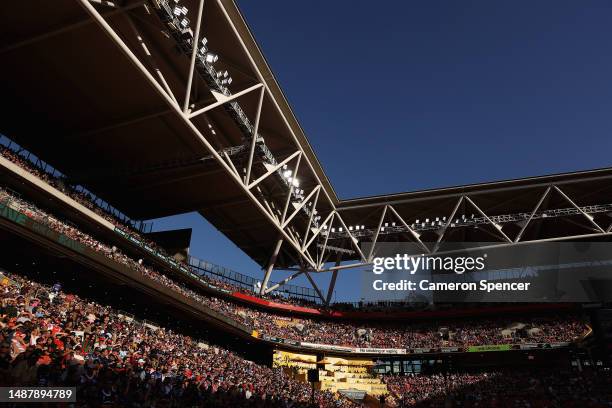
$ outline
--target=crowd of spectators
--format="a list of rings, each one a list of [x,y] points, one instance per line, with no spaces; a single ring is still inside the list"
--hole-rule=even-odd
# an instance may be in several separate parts
[[[66,178],[46,172],[12,150],[5,146],[0,146],[0,155],[62,192],[108,221],[128,235],[154,249],[159,253],[169,256],[164,249],[133,226],[131,222],[118,216],[105,207],[99,205],[94,196],[88,193],[83,189],[79,189],[67,182]],[[255,293],[252,288],[246,288],[242,285],[220,278],[216,278],[213,274],[201,275],[202,279],[220,288],[232,291],[237,291],[259,296],[267,299],[276,300],[300,306],[321,307],[315,301],[285,294],[273,293],[262,295]],[[175,261],[183,266],[188,267],[186,260],[175,259]]]
[[[221,347],[212,346],[176,332],[159,327],[143,324],[134,319],[117,313],[113,309],[62,291],[58,285],[46,286],[14,274],[4,273],[6,279],[0,279],[0,386],[77,386],[77,406],[181,407],[186,406],[231,407],[294,407],[309,406],[311,395],[310,385],[288,378],[281,369],[273,369],[253,363]],[[338,394],[317,391],[315,395],[316,406],[346,408],[356,405]]]
[[[574,341],[586,332],[586,325],[575,315],[521,318],[519,322],[510,318],[490,318],[464,319],[441,322],[381,323],[320,320],[280,316],[247,307],[242,307],[223,299],[211,298],[207,305],[228,315],[232,315],[244,324],[268,335],[297,341],[334,345],[360,347],[393,348],[420,348],[463,347],[483,345],[530,343],[554,343]]]
[[[441,326],[430,323],[405,325],[368,323],[362,324],[355,322],[314,319],[292,318],[243,306],[225,299],[199,293],[146,264],[141,259],[136,260],[126,255],[114,246],[107,245],[67,223],[43,211],[29,202],[11,195],[8,191],[0,189],[0,201],[5,201],[31,218],[74,240],[79,242],[104,255],[181,294],[197,301],[263,334],[292,340],[325,344],[362,347],[397,348],[425,347],[429,348],[529,342],[536,343],[549,343],[573,341],[585,332],[585,325],[575,316],[531,318],[520,324],[504,318],[469,320],[455,320]]]
[[[600,372],[587,371],[583,372],[571,371],[541,370],[523,370],[423,375],[389,376],[384,378],[391,395],[388,399],[388,406],[401,407],[431,407],[436,408],[467,407],[524,408],[599,408],[612,406],[612,377],[609,372]]]

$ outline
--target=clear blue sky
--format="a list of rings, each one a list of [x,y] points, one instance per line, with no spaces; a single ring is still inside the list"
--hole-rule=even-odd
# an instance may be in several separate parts
[[[612,166],[612,4],[609,0],[589,1],[389,1],[374,2],[341,0],[300,2],[272,0],[264,1],[242,0],[238,3],[327,173],[341,198],[414,190],[602,167]],[[190,225],[196,228],[192,249],[195,255],[260,277],[256,265],[197,216],[187,215],[156,223],[157,229]],[[346,275],[337,298],[358,299],[355,286]]]

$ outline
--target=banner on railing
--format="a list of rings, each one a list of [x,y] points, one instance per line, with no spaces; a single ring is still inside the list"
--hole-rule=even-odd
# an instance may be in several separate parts
[[[504,344],[500,345],[491,345],[473,346],[469,346],[467,349],[468,352],[480,352],[501,351],[507,351],[511,350],[511,345],[509,344]]]

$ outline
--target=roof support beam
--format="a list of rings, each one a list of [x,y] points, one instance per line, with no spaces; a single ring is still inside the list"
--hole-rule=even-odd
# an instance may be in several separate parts
[[[211,110],[226,103],[230,102],[242,96],[262,87],[264,86],[260,83],[252,86],[234,94],[228,97],[225,97],[218,101],[212,104],[188,114],[187,115],[188,119],[192,119],[192,118]]]
[[[288,209],[294,190],[294,184],[290,182],[289,189],[285,202],[281,218],[281,224],[283,224],[284,225]],[[299,172],[299,168],[301,160],[302,155],[299,155],[295,166],[293,175],[293,179],[297,178]]]
[[[325,305],[329,306],[330,303],[332,298],[335,286],[338,273],[338,270],[334,270],[331,277],[326,298]],[[340,260],[341,256],[338,254],[335,266],[339,266],[340,264]],[[384,219],[384,214],[383,217]]]
[[[306,269],[304,269],[304,273],[307,278],[315,291],[320,299],[324,304],[326,302],[326,298],[322,295],[322,293],[309,273]]]
[[[260,294],[264,294],[273,269],[280,250],[283,243],[283,238],[278,239],[271,256],[265,273],[263,281],[260,288]]]
[[[158,75],[159,81],[163,86],[168,94],[172,99],[177,106],[178,102],[166,80],[149,49],[146,45],[143,37],[136,27],[134,23],[129,14],[124,14],[124,15],[133,33],[141,47],[150,64],[153,71]]]
[[[375,234],[367,257],[367,261],[371,262],[374,252],[375,246],[377,242],[386,214],[388,208],[389,207],[385,205],[382,212]]]
[[[503,231],[500,225],[493,222],[468,196],[465,196],[466,201],[468,201],[481,215],[482,216],[502,235],[503,239],[504,239],[509,242],[513,242]]]
[[[299,270],[288,277],[264,290],[264,294],[267,294],[283,286],[303,273],[303,270]]]
[[[273,167],[260,177],[247,186],[247,189],[250,190],[262,181],[277,171],[294,158],[299,155],[301,156],[302,152],[298,150],[292,154],[275,166]]]
[[[462,195],[457,202],[453,210],[448,218],[447,222],[441,231],[436,242],[432,251],[432,253],[434,253],[438,250],[447,230],[452,223],[452,221],[456,214],[464,198]]]
[[[388,205],[389,208],[393,213],[396,217],[404,226],[410,233],[413,237],[419,244],[424,250],[425,252],[429,253],[431,252],[429,248],[424,244],[420,238],[420,235],[413,230],[406,222],[397,212],[392,205]]]
[[[520,241],[521,238],[524,232],[541,206],[545,199],[548,195],[551,190],[551,187],[548,187],[545,191],[540,198],[538,202],[532,211],[529,217],[524,224],[514,240],[515,243]]]
[[[250,181],[251,174],[256,143],[257,142],[259,126],[265,92],[265,87],[262,87],[260,93],[257,108],[254,126],[252,136],[249,153],[249,157],[247,167],[247,172],[245,178],[244,184],[249,185]]]
[[[311,228],[312,222],[319,198],[320,190],[318,190],[316,195],[311,209],[307,226],[305,231],[304,236],[302,243],[302,246],[307,239]]]
[[[352,235],[349,229],[346,225],[344,221],[338,212],[336,210],[336,215],[338,219],[345,229],[350,239],[351,243],[357,250],[363,262],[366,262],[366,258],[361,250],[361,249],[357,243],[358,242],[356,238]]]
[[[603,233],[607,232],[605,231],[594,221],[593,217],[585,213],[579,206],[575,204],[575,202],[568,197],[559,187],[555,185],[554,188],[557,192],[561,194],[572,206],[579,212],[598,230]]]
[[[91,15],[98,25],[148,81],[161,98],[170,106],[176,115],[182,119],[185,125],[193,135],[221,166],[225,169],[227,173],[234,181],[252,201],[263,215],[266,217],[279,232],[282,238],[291,241],[289,234],[283,229],[278,220],[271,215],[244,183],[242,178],[236,175],[230,167],[197,127],[167,93],[165,90],[155,79],[129,47],[91,4],[88,0],[78,0],[82,7]],[[304,256],[298,243],[294,242],[290,242],[292,247],[307,261],[310,267],[316,268],[316,264]],[[253,90],[263,86],[261,83],[251,88]],[[300,150],[295,154],[301,154]]]
[[[191,91],[193,79],[196,60],[198,52],[200,32],[201,30],[201,22],[203,13],[204,1],[206,0],[200,0],[197,13],[196,26],[194,35],[192,52],[188,76],[186,92],[183,105],[183,112],[188,113]]]
[[[233,22],[221,0],[217,0],[217,5],[229,23],[236,38],[240,43],[249,60],[251,66],[256,74],[258,79],[265,87],[269,95],[271,95],[270,90],[264,77],[259,69],[247,47],[240,35],[237,28]],[[276,108],[292,139],[296,146],[302,147],[302,145],[298,139],[292,127],[275,98],[270,98],[273,104]],[[305,156],[306,162],[317,181],[317,184],[324,185],[307,155]],[[323,191],[332,209],[335,210],[335,206],[337,202],[337,197],[332,198],[324,187]]]
[[[299,204],[291,215],[285,220],[283,224],[282,223],[283,228],[287,226],[291,221],[299,212],[310,200],[315,193],[316,195],[321,187],[322,186],[318,185],[317,185],[303,201]]]

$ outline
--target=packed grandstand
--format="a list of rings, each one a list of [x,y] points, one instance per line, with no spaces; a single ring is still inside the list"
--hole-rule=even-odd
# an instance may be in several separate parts
[[[300,406],[312,403],[309,385],[297,375],[296,367],[270,367],[244,358],[239,350],[233,350],[139,320],[137,316],[122,314],[110,304],[102,305],[63,290],[63,281],[41,283],[11,271],[2,273],[2,364],[4,385],[77,385],[78,399],[82,405],[109,404],[136,406],[168,405],[241,406]],[[291,345],[316,353],[355,350],[372,353],[407,352],[459,352],[508,344],[516,349],[550,348],[569,349],[593,336],[588,314],[573,307],[527,305],[530,313],[450,317],[435,319],[398,319],[368,320],[378,312],[364,307],[360,318],[342,316],[342,310],[284,296],[264,296],[210,275],[187,273],[169,263],[164,268],[130,254],[129,250],[80,229],[75,223],[6,187],[0,189],[0,202],[5,217],[12,210],[12,220],[19,214],[61,235],[68,246],[82,245],[135,272],[144,280],[150,280],[196,302],[238,324],[272,346]],[[490,370],[473,368],[466,373],[445,367],[443,371],[398,373],[390,369],[381,379],[387,406],[447,406],[449,401],[466,406],[605,406],[610,397],[610,376],[595,372],[601,367],[591,367],[578,372],[567,367],[563,372],[544,367]],[[76,192],[59,178],[42,171],[10,149],[4,148],[1,156],[100,215],[130,236],[162,253],[163,249],[125,222],[106,212],[85,194]],[[317,405],[342,407],[367,404],[366,400],[323,387],[314,397]],[[444,311],[438,310],[410,311],[416,315]],[[382,375],[371,368],[367,378]],[[190,264],[176,260],[187,271]],[[480,310],[495,310],[495,305]]]
[[[61,406],[176,407],[391,407],[612,408],[612,309],[607,302],[452,303],[408,298],[398,301],[332,302],[333,288],[340,268],[368,265],[377,240],[416,243],[420,250],[436,250],[454,228],[467,243],[501,238],[504,244],[572,237],[607,239],[612,227],[602,228],[612,209],[608,170],[537,178],[537,186],[529,179],[396,195],[397,203],[385,196],[339,201],[233,0],[202,1],[197,15],[194,0],[97,1],[58,2],[52,13],[37,21],[29,21],[20,1],[11,5],[19,19],[5,20],[0,54],[9,55],[0,67],[0,81],[10,78],[5,98],[15,102],[5,108],[0,130],[0,388],[72,387],[76,400]],[[246,270],[244,275],[189,255],[190,238],[145,228],[144,220],[197,211],[264,269],[264,277]],[[19,61],[33,57],[55,66],[44,79],[30,77]],[[325,297],[307,271],[334,274]],[[122,98],[101,79],[109,74],[129,89]],[[46,113],[34,120],[20,116],[34,109],[29,97],[34,94]],[[288,282],[302,273],[314,288],[293,286]],[[292,273],[279,283],[270,277],[276,267]],[[540,207],[552,190],[562,198],[545,209]],[[372,252],[367,258],[358,244],[372,240]],[[577,205],[561,188],[583,197]],[[186,99],[181,107],[173,91]],[[477,193],[487,198],[481,201],[469,197]],[[102,43],[102,31],[113,44]],[[607,291],[605,281],[594,289]]]

